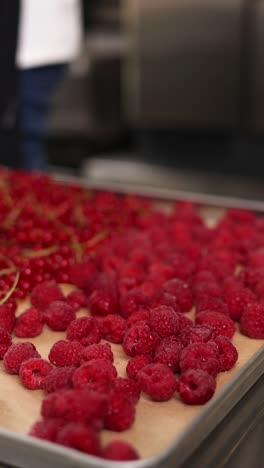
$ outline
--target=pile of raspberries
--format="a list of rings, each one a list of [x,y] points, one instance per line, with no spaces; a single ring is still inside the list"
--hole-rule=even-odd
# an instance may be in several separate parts
[[[41,408],[42,419],[35,423],[30,431],[30,435],[76,449],[88,454],[112,460],[137,460],[140,454],[127,442],[116,440],[103,447],[99,435],[103,429],[119,432],[130,429],[135,419],[136,406],[142,392],[154,401],[166,401],[174,397],[189,405],[202,405],[209,401],[215,392],[217,374],[231,370],[238,358],[238,353],[231,341],[235,333],[237,321],[241,332],[251,338],[264,339],[264,221],[248,210],[230,209],[214,228],[207,227],[200,216],[197,206],[188,202],[176,203],[170,215],[153,210],[138,217],[136,227],[114,233],[90,255],[71,266],[70,281],[77,289],[66,296],[55,282],[44,282],[36,286],[31,293],[31,306],[16,318],[16,303],[12,298],[0,307],[0,354],[7,372],[19,375],[22,384],[29,389],[42,389],[45,393]],[[32,338],[41,334],[44,324],[54,331],[65,332],[66,336],[51,347],[47,361],[42,358],[33,344],[29,342],[12,344],[11,334],[21,338]],[[110,343],[119,344],[128,357],[126,378],[118,376]],[[192,310],[196,313],[194,321],[186,314]],[[77,313],[81,308],[82,316]]]

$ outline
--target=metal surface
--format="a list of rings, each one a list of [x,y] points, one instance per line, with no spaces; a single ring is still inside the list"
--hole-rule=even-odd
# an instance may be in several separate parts
[[[150,467],[163,468],[181,467],[199,448],[205,440],[231,412],[254,385],[264,375],[264,346],[262,346],[239,372],[202,410],[187,429],[172,445],[159,456],[134,462],[119,463],[119,467],[134,468],[146,468]],[[51,465],[57,468],[112,468],[116,468],[116,462],[110,462],[83,454],[54,444],[0,429],[0,461],[21,468],[36,468],[46,468]],[[209,205],[224,206],[224,199],[227,206],[234,206],[233,200],[215,197],[211,198],[205,195],[198,196],[189,194],[188,198],[196,201],[200,200]],[[176,191],[148,190],[148,195],[157,198],[172,200],[186,198],[186,194]],[[263,211],[264,204],[255,204],[255,209]],[[254,401],[259,404],[261,411],[263,408],[262,400],[258,399]],[[127,192],[124,187],[120,186],[118,192]],[[135,187],[131,192],[137,193]],[[249,207],[254,208],[252,201]],[[141,187],[139,193],[144,192]],[[237,418],[236,425],[240,424]],[[107,189],[111,187],[98,187]],[[213,466],[204,464],[203,466]]]
[[[131,40],[131,51],[124,70],[125,98],[129,120],[141,127],[150,127],[227,128],[236,128],[239,122],[240,104],[240,70],[242,17],[244,0],[125,0],[124,13],[124,25]]]

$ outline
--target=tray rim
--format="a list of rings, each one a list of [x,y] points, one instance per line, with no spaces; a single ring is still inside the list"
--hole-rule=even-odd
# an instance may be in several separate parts
[[[177,457],[177,466],[184,462],[199,446],[206,437],[227,415],[264,373],[264,343],[259,350],[255,352],[234,378],[224,385],[220,392],[209,401],[204,408],[180,436],[171,443],[159,455],[132,462],[112,462],[89,455],[83,454],[75,450],[8,430],[0,428],[0,445],[1,451],[0,460],[5,463],[10,463],[19,468],[27,468],[31,457],[19,461],[16,456],[19,451],[29,453],[28,449],[33,449],[41,454],[57,457],[58,461],[57,468],[64,467],[73,467],[88,468],[116,468],[116,466],[130,468],[160,467],[173,457]],[[170,201],[171,202],[183,199],[214,207],[225,208],[233,207],[249,209],[259,212],[264,212],[264,202],[216,195],[211,195],[203,193],[161,188],[150,186],[146,187],[139,185],[131,184],[96,182],[86,179],[81,179],[77,177],[61,176],[55,176],[59,182],[76,182],[81,185],[95,190],[115,191],[117,193],[123,193]],[[5,453],[5,447],[8,443],[16,445],[16,450],[11,453]],[[206,424],[202,431],[200,430],[203,423]]]

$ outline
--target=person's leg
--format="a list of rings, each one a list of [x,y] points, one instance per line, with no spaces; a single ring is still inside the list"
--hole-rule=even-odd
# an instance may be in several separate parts
[[[65,65],[51,65],[53,66],[38,67],[19,71],[19,92],[20,114],[21,142],[21,151],[23,167],[29,170],[45,170],[47,166],[47,158],[45,149],[47,134],[47,121],[52,97],[55,90],[63,76],[65,69]]]

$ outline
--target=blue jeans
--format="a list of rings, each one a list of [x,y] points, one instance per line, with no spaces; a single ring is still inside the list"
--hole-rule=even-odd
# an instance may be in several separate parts
[[[63,77],[65,70],[65,64],[59,64],[32,68],[19,71],[19,105],[21,138],[21,153],[22,165],[24,169],[33,170],[45,170],[47,165],[47,160],[45,147],[47,135],[47,126],[48,116],[50,109],[52,97],[60,81]]]

